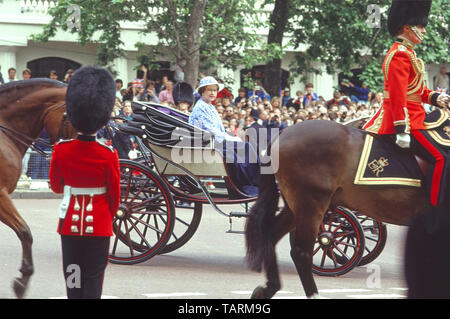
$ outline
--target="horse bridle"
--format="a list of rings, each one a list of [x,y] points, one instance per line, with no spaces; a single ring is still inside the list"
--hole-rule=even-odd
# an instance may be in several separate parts
[[[18,131],[2,125],[0,125],[0,130],[9,135],[21,144],[29,148],[43,156],[50,157],[50,155],[35,146],[38,145],[47,148],[53,148],[53,144],[47,143],[43,138],[34,139]],[[67,128],[67,115],[65,111],[62,120],[58,132],[57,140],[62,138],[62,134],[65,128]],[[51,108],[51,110],[60,108],[66,105],[63,103]],[[45,113],[47,114],[50,110]]]

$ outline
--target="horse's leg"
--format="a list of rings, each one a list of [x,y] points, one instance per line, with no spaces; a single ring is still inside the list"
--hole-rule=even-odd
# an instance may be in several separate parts
[[[251,298],[254,299],[268,299],[274,296],[276,292],[281,289],[281,284],[275,250],[275,246],[278,241],[292,229],[293,222],[294,218],[291,211],[286,206],[276,217],[269,231],[268,235],[271,239],[270,243],[271,249],[267,251],[264,261],[264,268],[267,280],[265,287],[259,286],[253,291]]]
[[[290,253],[302,283],[305,293],[308,298],[314,298],[319,297],[317,287],[313,277],[312,270],[313,249],[320,223],[323,217],[322,209],[307,209],[308,215],[304,215],[296,214],[296,230],[290,234],[291,253]]]
[[[15,278],[13,285],[13,290],[18,298],[22,298],[26,290],[30,278],[34,271],[32,256],[32,241],[33,241],[31,232],[28,226],[19,214],[6,190],[2,189],[0,192],[0,220],[14,231],[20,240],[22,245],[22,264],[20,270],[22,274],[22,278]]]

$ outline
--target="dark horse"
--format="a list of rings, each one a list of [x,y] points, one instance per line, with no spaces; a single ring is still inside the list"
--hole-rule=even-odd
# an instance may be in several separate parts
[[[13,288],[16,296],[20,298],[24,295],[30,278],[34,271],[32,256],[32,235],[29,228],[18,212],[9,196],[15,189],[21,173],[22,165],[22,158],[30,144],[37,139],[44,127],[48,133],[52,144],[60,138],[75,137],[76,133],[67,120],[62,121],[65,110],[65,96],[67,87],[64,83],[47,79],[32,79],[28,80],[11,82],[0,87],[0,220],[14,231],[20,240],[22,247],[22,264],[20,270],[22,277],[14,279]]]
[[[411,218],[428,209],[428,199],[423,190],[419,188],[394,186],[378,186],[357,185],[353,183],[364,142],[365,131],[360,130],[328,121],[307,121],[286,129],[272,144],[272,167],[279,167],[274,175],[261,175],[258,200],[252,209],[246,225],[247,260],[251,269],[257,271],[265,270],[268,281],[265,287],[256,287],[251,298],[271,298],[281,287],[275,252],[275,243],[290,231],[291,255],[304,288],[307,297],[314,297],[318,292],[312,273],[312,265],[313,247],[325,212],[338,206],[344,206],[380,221],[400,225],[407,225]],[[276,179],[286,206],[277,214],[279,195],[276,184]],[[278,156],[273,156],[274,152],[278,152]]]

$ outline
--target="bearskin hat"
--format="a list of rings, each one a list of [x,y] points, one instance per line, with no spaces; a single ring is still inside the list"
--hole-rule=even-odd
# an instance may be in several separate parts
[[[193,89],[191,85],[185,82],[178,82],[174,87],[172,91],[172,95],[175,103],[177,105],[182,101],[187,103],[191,106],[194,102],[194,93]]]
[[[427,26],[428,22],[428,17],[431,5],[432,0],[393,0],[388,14],[388,19],[387,23],[389,32],[392,36],[397,36],[403,25],[412,25],[410,26],[420,25]]]
[[[66,107],[67,115],[73,127],[77,130],[82,133],[90,134],[94,133],[105,125],[109,121],[115,101],[116,86],[113,78],[107,70],[96,67],[88,66],[78,69],[70,79],[66,95]]]

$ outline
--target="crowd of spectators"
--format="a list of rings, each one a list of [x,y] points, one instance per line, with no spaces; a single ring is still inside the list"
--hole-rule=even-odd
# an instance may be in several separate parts
[[[234,136],[244,137],[246,128],[254,121],[258,121],[263,127],[283,129],[297,123],[309,120],[328,120],[343,123],[356,119],[369,117],[380,107],[383,99],[383,92],[374,92],[363,83],[360,87],[344,79],[340,84],[340,89],[335,90],[331,99],[325,99],[320,92],[316,92],[313,83],[305,83],[305,90],[297,90],[293,94],[289,88],[283,88],[278,96],[271,96],[260,81],[255,81],[252,88],[241,87],[234,95],[225,83],[225,88],[217,94],[217,98],[214,104],[228,133]],[[154,102],[177,108],[172,95],[172,91],[175,83],[166,75],[154,80],[150,79],[148,67],[142,66],[138,73],[137,78],[125,86],[121,79],[116,79],[116,104],[112,115],[130,117],[132,101]],[[4,79],[0,71],[0,85],[12,81],[18,80],[16,68],[9,68]],[[122,139],[128,150],[133,148],[133,139],[128,137],[118,136]],[[26,68],[22,73],[22,79],[26,80],[32,77],[32,71]],[[74,72],[74,69],[68,69],[62,80],[67,83]],[[56,70],[49,71],[48,77],[52,79],[59,79]],[[190,109],[186,108],[181,109],[182,112],[189,113],[194,105]],[[24,161],[24,174],[27,169],[27,157]],[[111,120],[113,126],[118,124],[121,120]],[[447,83],[443,75],[439,83]],[[108,138],[104,132],[100,132],[100,137]],[[129,157],[128,153],[124,151],[121,157]],[[30,173],[34,176],[42,176],[42,174]],[[253,114],[258,114],[258,118],[254,118]],[[445,76],[445,71],[440,70]],[[258,111],[252,113],[252,109]],[[204,76],[201,72],[200,78]],[[176,78],[180,78],[179,74]]]
[[[307,83],[304,90],[298,90],[292,95],[289,88],[284,88],[279,96],[271,96],[264,88],[260,81],[256,81],[253,88],[240,88],[235,95],[226,86],[218,95],[214,104],[223,121],[224,126],[230,134],[237,135],[246,128],[246,120],[250,115],[251,109],[259,109],[259,119],[265,126],[284,128],[306,120],[330,120],[342,123],[362,117],[367,117],[374,113],[382,103],[383,94],[372,92],[364,85],[360,88],[349,82],[341,82],[341,87],[348,89],[344,91],[338,90],[334,92],[333,98],[327,100],[319,93],[315,91],[312,83]],[[118,104],[127,101],[150,101],[177,108],[173,101],[172,92],[174,83],[165,76],[158,81],[145,80],[147,69],[143,67],[140,77],[129,83],[124,88],[122,80],[116,79]],[[189,109],[180,110],[189,114]],[[352,90],[354,94],[344,94]]]

